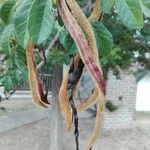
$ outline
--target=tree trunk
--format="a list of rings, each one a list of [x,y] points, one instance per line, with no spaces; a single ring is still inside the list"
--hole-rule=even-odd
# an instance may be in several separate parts
[[[60,109],[59,105],[58,96],[61,83],[62,79],[62,67],[61,67],[57,65],[55,65],[53,69],[52,78],[52,82],[51,86],[52,90],[52,100],[55,101],[56,104],[53,107],[52,105],[51,112],[51,117],[50,121],[51,127],[51,131],[50,136],[51,134],[50,143],[50,150],[61,150],[63,149],[62,136],[62,118]]]

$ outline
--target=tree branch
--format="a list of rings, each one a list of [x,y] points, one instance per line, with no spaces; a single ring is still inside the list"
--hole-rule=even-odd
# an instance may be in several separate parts
[[[48,51],[50,51],[51,50],[55,43],[58,39],[62,30],[65,28],[63,27],[61,27],[60,30],[58,30],[57,34],[56,34],[50,43],[48,47],[45,52],[46,56],[45,54],[46,59],[48,56],[47,57]],[[40,63],[37,65],[37,69],[39,69],[45,64],[45,60],[43,58]]]

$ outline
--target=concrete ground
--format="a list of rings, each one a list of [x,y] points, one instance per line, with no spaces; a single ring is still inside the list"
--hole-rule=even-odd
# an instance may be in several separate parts
[[[128,130],[118,131],[104,131],[98,139],[93,150],[150,150],[150,115],[140,114],[140,116],[139,114],[134,122],[134,125],[132,129]],[[16,128],[0,134],[0,150],[49,150],[50,128],[50,119],[46,118],[39,121],[34,122],[24,126]],[[83,119],[81,120],[80,121],[80,150],[84,150],[85,148],[86,142],[88,138],[90,133],[88,130],[93,128],[94,119]],[[74,136],[72,130],[69,134],[64,128],[63,140],[64,146],[63,150],[75,150],[74,141]]]

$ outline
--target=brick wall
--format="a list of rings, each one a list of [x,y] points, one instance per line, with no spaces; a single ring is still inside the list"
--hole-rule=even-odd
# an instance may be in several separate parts
[[[131,128],[133,123],[135,107],[136,97],[136,89],[137,85],[136,84],[136,80],[135,76],[127,73],[129,72],[122,71],[121,74],[121,79],[116,79],[116,77],[112,74],[111,70],[108,74],[107,89],[106,96],[106,100],[110,100],[119,107],[118,108],[118,109],[113,112],[111,112],[107,111],[105,115],[103,126],[104,129],[122,129]]]
[[[136,97],[136,90],[137,88],[135,75],[129,74],[130,70],[128,71],[121,71],[121,75],[120,73],[121,78],[119,79],[116,78],[111,71],[109,71],[108,76],[106,91],[106,100],[111,100],[113,103],[114,104],[118,106],[118,109],[113,112],[109,112],[107,109],[106,111],[103,126],[103,128],[107,130],[112,129],[124,129],[131,128],[133,123],[135,107]],[[81,82],[80,88],[79,90],[78,99],[85,99],[91,95],[91,91],[94,87],[94,85],[89,74],[86,72],[84,76],[82,77]]]

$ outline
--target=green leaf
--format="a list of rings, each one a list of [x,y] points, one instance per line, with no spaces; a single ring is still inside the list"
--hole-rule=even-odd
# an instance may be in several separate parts
[[[12,82],[14,87],[21,79],[21,71],[17,69],[15,70],[10,74],[11,76]]]
[[[20,69],[22,76],[21,75],[22,79],[22,80],[27,81],[28,79],[28,72],[27,67],[23,67]]]
[[[5,26],[1,23],[1,20],[0,23],[0,38]]]
[[[11,50],[9,42],[9,40],[13,32],[13,25],[11,24],[7,26],[6,26],[4,30],[3,31],[0,41],[0,45],[2,45],[0,47],[4,48],[3,49],[8,55],[11,54]]]
[[[56,0],[52,0],[52,3],[54,6],[58,4],[57,3]]]
[[[142,10],[145,16],[150,17],[150,0],[141,0]]]
[[[29,38],[28,28],[29,12],[30,12],[33,1],[34,0],[22,0],[19,6],[16,11],[16,12],[14,16],[14,22],[15,34],[18,41],[21,47],[23,47],[25,49],[27,45]]]
[[[149,9],[150,9],[150,0],[141,0],[143,5]]]
[[[21,59],[17,58],[16,58],[15,61],[15,65],[20,69],[26,65],[24,63]]]
[[[54,22],[54,17],[52,11],[52,3],[51,5],[50,0],[34,0],[29,14],[29,20],[28,25],[29,33],[31,37],[34,42],[34,43],[39,44],[46,40],[50,35],[52,33]]]
[[[143,20],[143,16],[140,0],[116,0],[115,7],[116,5],[116,9],[121,21],[122,21],[123,24],[129,28],[134,29],[142,28],[144,24]]]
[[[11,11],[16,2],[12,0],[13,1],[6,1],[2,6],[0,10],[0,16],[5,23],[7,24],[9,22],[10,14],[11,16]]]
[[[70,49],[70,54],[73,54],[77,53],[78,50],[75,44],[76,43],[73,43]]]
[[[2,83],[4,86],[6,91],[9,91],[13,89],[14,87],[15,86],[20,82],[23,77],[22,78],[22,73],[20,69],[14,69],[16,70],[12,70],[8,72],[8,73],[4,75],[4,79],[2,80],[3,82]]]
[[[3,84],[4,86],[6,91],[10,91],[12,89],[13,85],[13,83],[10,75],[7,75],[4,80]]]
[[[113,45],[113,38],[111,33],[110,32],[102,23],[98,22],[94,22],[93,24],[92,22],[92,26],[93,26],[96,39],[98,48],[99,49],[101,54],[103,55],[104,53],[106,54],[112,49]]]
[[[74,42],[74,41],[70,35],[67,30],[64,29],[61,33],[59,39],[60,42],[63,46],[65,50],[70,52],[70,54],[76,53],[77,52],[77,48]]]
[[[111,9],[114,4],[114,1],[116,0],[101,0],[100,3],[101,1],[102,10],[105,14],[106,13],[110,12]]]
[[[5,75],[4,74],[0,74],[0,85],[1,85],[3,81],[4,83],[5,77]]]

